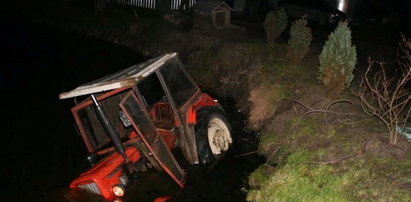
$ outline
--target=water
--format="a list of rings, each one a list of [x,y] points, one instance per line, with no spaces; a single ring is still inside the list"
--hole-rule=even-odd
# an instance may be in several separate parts
[[[0,187],[6,199],[13,201],[102,201],[101,198],[73,191],[68,189],[68,184],[86,168],[84,158],[87,152],[80,136],[76,135],[70,110],[73,105],[72,100],[58,100],[57,96],[61,92],[69,90],[83,83],[147,59],[125,48],[108,43],[56,30],[49,27],[14,19],[0,19],[0,24],[4,29],[0,36],[0,44],[2,48],[0,76],[1,110],[1,157],[4,163],[1,167]],[[247,134],[242,131],[244,116],[233,109],[233,101],[226,102],[229,119],[233,122],[234,134],[236,134],[234,147],[212,171],[197,165],[186,168],[188,175],[185,189],[179,191],[170,178],[159,172],[146,172],[140,181],[133,184],[125,201],[149,201],[159,196],[166,195],[173,195],[173,201],[244,201],[246,194],[240,190],[245,186],[246,177],[259,164],[259,158],[253,155],[238,158],[234,155],[256,150],[256,140],[252,134]]]
[[[193,166],[188,169],[187,181],[185,188],[179,195],[175,197],[176,201],[241,201],[245,201],[246,194],[243,190],[247,189],[247,176],[261,164],[264,159],[254,154],[237,157],[239,155],[254,151],[257,149],[257,139],[252,133],[247,133],[242,130],[245,122],[246,117],[235,108],[235,101],[230,98],[226,98],[210,93],[213,97],[218,99],[225,109],[227,118],[231,124],[234,143],[229,151],[219,163],[214,167],[211,170],[200,166]]]

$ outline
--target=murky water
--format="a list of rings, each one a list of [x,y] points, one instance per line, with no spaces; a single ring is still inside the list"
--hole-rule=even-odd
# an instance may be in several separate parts
[[[0,188],[8,201],[103,201],[98,197],[73,191],[68,189],[69,182],[87,168],[84,159],[86,151],[81,138],[76,133],[70,111],[73,103],[69,100],[57,100],[59,92],[69,90],[83,83],[139,62],[145,59],[123,47],[59,31],[46,26],[36,25],[20,20],[1,19],[0,24],[6,32],[1,33],[0,44],[5,54],[1,55],[0,83],[1,103],[1,157],[4,163],[1,168]],[[185,189],[179,190],[169,178],[160,172],[148,172],[143,175],[140,181],[133,183],[125,201],[150,201],[159,196],[171,195],[173,201],[244,201],[246,194],[240,190],[245,186],[246,176],[258,166],[259,160],[255,155],[235,158],[235,155],[256,150],[256,140],[252,134],[247,134],[242,131],[243,115],[231,108],[233,100],[226,103],[229,119],[233,123],[235,142],[233,149],[211,170],[196,165],[186,168],[188,175]]]
[[[199,166],[191,166],[188,170],[188,178],[185,189],[174,199],[177,201],[245,201],[246,193],[242,191],[247,187],[247,177],[252,171],[256,169],[258,165],[262,163],[263,159],[254,154],[238,157],[238,155],[257,150],[257,139],[253,134],[247,133],[242,130],[244,125],[245,116],[237,111],[234,106],[235,102],[229,98],[221,98],[217,95],[212,94],[213,98],[218,98],[220,102],[225,108],[227,117],[232,127],[234,140],[233,146],[220,162],[210,170]]]

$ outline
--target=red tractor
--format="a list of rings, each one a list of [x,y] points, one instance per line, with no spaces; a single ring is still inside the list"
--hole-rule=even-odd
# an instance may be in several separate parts
[[[59,99],[74,98],[75,106],[71,109],[78,130],[89,152],[89,158],[97,156],[101,159],[84,172],[70,184],[70,188],[82,190],[103,196],[107,200],[121,199],[126,193],[127,187],[133,174],[145,169],[147,164],[159,170],[166,172],[180,187],[184,187],[185,173],[174,155],[174,150],[180,150],[188,164],[210,164],[220,158],[229,148],[232,143],[232,138],[229,125],[224,115],[224,111],[218,102],[207,94],[203,93],[185,70],[176,53],[164,55],[130,67],[92,82],[80,86],[71,91],[60,94]]]

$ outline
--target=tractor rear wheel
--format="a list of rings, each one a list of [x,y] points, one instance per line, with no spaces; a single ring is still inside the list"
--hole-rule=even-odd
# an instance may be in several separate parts
[[[233,141],[232,140],[231,130],[227,120],[221,110],[213,109],[206,109],[198,112],[197,117],[197,123],[195,127],[196,140],[197,144],[197,148],[199,160],[201,164],[209,164],[213,162],[218,161],[228,150]]]

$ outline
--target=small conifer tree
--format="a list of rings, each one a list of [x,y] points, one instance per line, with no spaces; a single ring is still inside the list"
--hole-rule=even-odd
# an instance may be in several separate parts
[[[297,64],[308,54],[310,45],[312,40],[312,35],[311,30],[307,25],[307,21],[304,16],[302,18],[295,21],[293,23],[290,30],[290,38],[288,42],[288,51],[287,58],[289,62],[292,66]]]
[[[331,95],[340,95],[350,84],[353,79],[353,71],[355,67],[357,61],[356,52],[356,47],[351,44],[351,32],[348,26],[348,22],[340,22],[334,32],[330,34],[327,40],[319,57],[320,64],[319,71],[320,72],[319,79],[325,86]]]
[[[266,15],[266,18],[264,22],[264,28],[266,33],[267,41],[268,45],[272,47],[274,46],[275,42],[280,35],[285,29],[287,25],[288,19],[288,17],[283,8],[279,8],[276,12],[272,12],[272,11]]]

